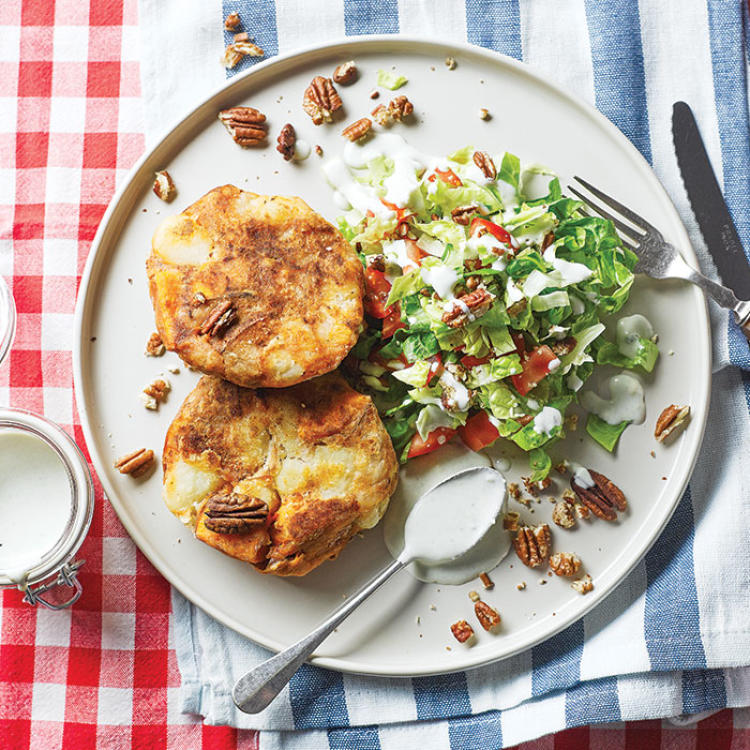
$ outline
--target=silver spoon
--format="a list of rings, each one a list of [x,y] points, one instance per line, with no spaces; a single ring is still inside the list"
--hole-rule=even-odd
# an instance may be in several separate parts
[[[495,513],[489,506],[487,523],[472,527],[471,523],[466,524],[466,546],[455,555],[433,557],[423,550],[409,549],[409,535],[410,521],[418,526],[420,521],[419,515],[428,514],[434,509],[424,503],[441,495],[435,491],[460,480],[472,478],[480,479],[482,474],[493,482],[503,476],[490,467],[475,467],[459,472],[437,484],[424,494],[412,509],[406,522],[405,547],[399,557],[373,577],[306,637],[252,669],[237,681],[232,692],[233,701],[240,710],[247,713],[259,713],[273,701],[299,668],[338,625],[342,622],[365,600],[398,571],[412,562],[421,560],[433,563],[453,559],[468,551],[479,541],[494,522],[502,506],[504,488]],[[461,518],[452,527],[452,532],[461,531]]]

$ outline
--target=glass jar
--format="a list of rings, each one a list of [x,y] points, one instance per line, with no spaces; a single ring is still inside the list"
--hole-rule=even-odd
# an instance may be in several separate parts
[[[82,589],[76,574],[84,561],[74,559],[90,526],[94,505],[94,488],[87,462],[71,437],[56,424],[43,417],[24,410],[0,406],[0,568],[0,588],[16,587],[24,593],[24,601],[54,609],[61,609],[71,605],[80,597]],[[4,280],[0,276],[0,366],[9,352],[15,329],[15,305]]]

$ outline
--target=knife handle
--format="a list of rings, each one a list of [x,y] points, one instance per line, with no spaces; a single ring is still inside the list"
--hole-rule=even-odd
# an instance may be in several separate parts
[[[736,321],[742,332],[748,341],[750,343],[750,301],[740,301],[734,309]]]

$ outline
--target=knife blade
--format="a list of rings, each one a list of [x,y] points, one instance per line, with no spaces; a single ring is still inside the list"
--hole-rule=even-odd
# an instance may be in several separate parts
[[[733,290],[739,299],[750,299],[750,266],[712,167],[694,115],[688,104],[679,100],[673,106],[672,129],[674,146],[679,167],[691,206],[704,239],[724,284]]]

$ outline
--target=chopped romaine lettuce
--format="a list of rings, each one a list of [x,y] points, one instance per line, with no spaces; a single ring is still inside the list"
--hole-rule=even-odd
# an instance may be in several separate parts
[[[401,87],[408,81],[407,77],[396,73],[397,72],[380,69],[377,72],[377,84],[390,90],[395,90]]]

